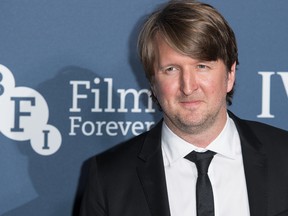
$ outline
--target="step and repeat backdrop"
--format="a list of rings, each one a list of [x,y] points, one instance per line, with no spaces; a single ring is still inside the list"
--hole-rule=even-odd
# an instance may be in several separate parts
[[[161,114],[149,97],[149,92],[144,73],[137,56],[136,42],[139,29],[144,18],[165,0],[111,0],[107,1],[93,0],[0,0],[0,173],[0,216],[59,216],[78,215],[79,206],[87,173],[87,161],[93,156],[149,129],[161,118]],[[225,16],[234,30],[238,40],[240,64],[237,72],[236,91],[231,110],[243,118],[260,121],[288,130],[288,12],[288,1],[248,0],[224,0],[214,1],[204,1],[211,4]]]

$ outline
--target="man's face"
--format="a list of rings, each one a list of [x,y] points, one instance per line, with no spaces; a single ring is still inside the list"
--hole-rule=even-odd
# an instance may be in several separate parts
[[[234,84],[235,74],[235,63],[228,74],[227,69],[222,60],[212,61],[201,61],[181,54],[172,49],[164,40],[158,37],[157,43],[158,47],[158,58],[155,64],[155,74],[152,81],[152,90],[160,105],[164,113],[164,120],[170,129],[179,135],[195,134],[203,132],[210,129],[219,131],[224,127],[226,120],[226,95],[232,88]]]

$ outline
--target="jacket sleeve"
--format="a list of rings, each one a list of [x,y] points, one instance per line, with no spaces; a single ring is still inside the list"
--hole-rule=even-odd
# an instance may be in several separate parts
[[[93,157],[90,163],[90,167],[89,172],[87,183],[85,189],[84,195],[82,201],[80,211],[80,216],[107,216],[105,209],[104,198],[101,188],[98,176],[97,163],[97,158]]]

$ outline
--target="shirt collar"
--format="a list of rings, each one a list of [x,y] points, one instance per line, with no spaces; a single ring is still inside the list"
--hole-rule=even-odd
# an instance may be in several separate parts
[[[223,129],[220,134],[216,138],[216,139],[209,144],[205,149],[197,147],[187,142],[178,136],[168,128],[168,126],[163,121],[162,132],[162,149],[165,156],[164,163],[169,163],[170,164],[175,162],[179,159],[183,158],[193,150],[202,152],[208,150],[213,151],[223,156],[231,159],[235,159],[236,155],[236,148],[235,139],[238,133],[235,125],[232,119],[227,115],[227,120]]]

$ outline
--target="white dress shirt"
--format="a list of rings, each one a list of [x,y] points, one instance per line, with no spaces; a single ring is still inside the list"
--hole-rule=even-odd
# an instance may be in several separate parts
[[[173,133],[164,122],[162,129],[162,148],[165,171],[171,216],[196,216],[196,191],[197,169],[194,163],[184,158],[189,153],[194,150],[201,151],[211,150],[217,153],[214,157],[209,167],[208,174],[212,185],[213,191],[215,212],[215,216],[250,216],[247,191],[243,164],[240,141],[239,135],[232,119],[228,117],[224,128],[217,138],[204,149],[199,148],[185,141]]]

